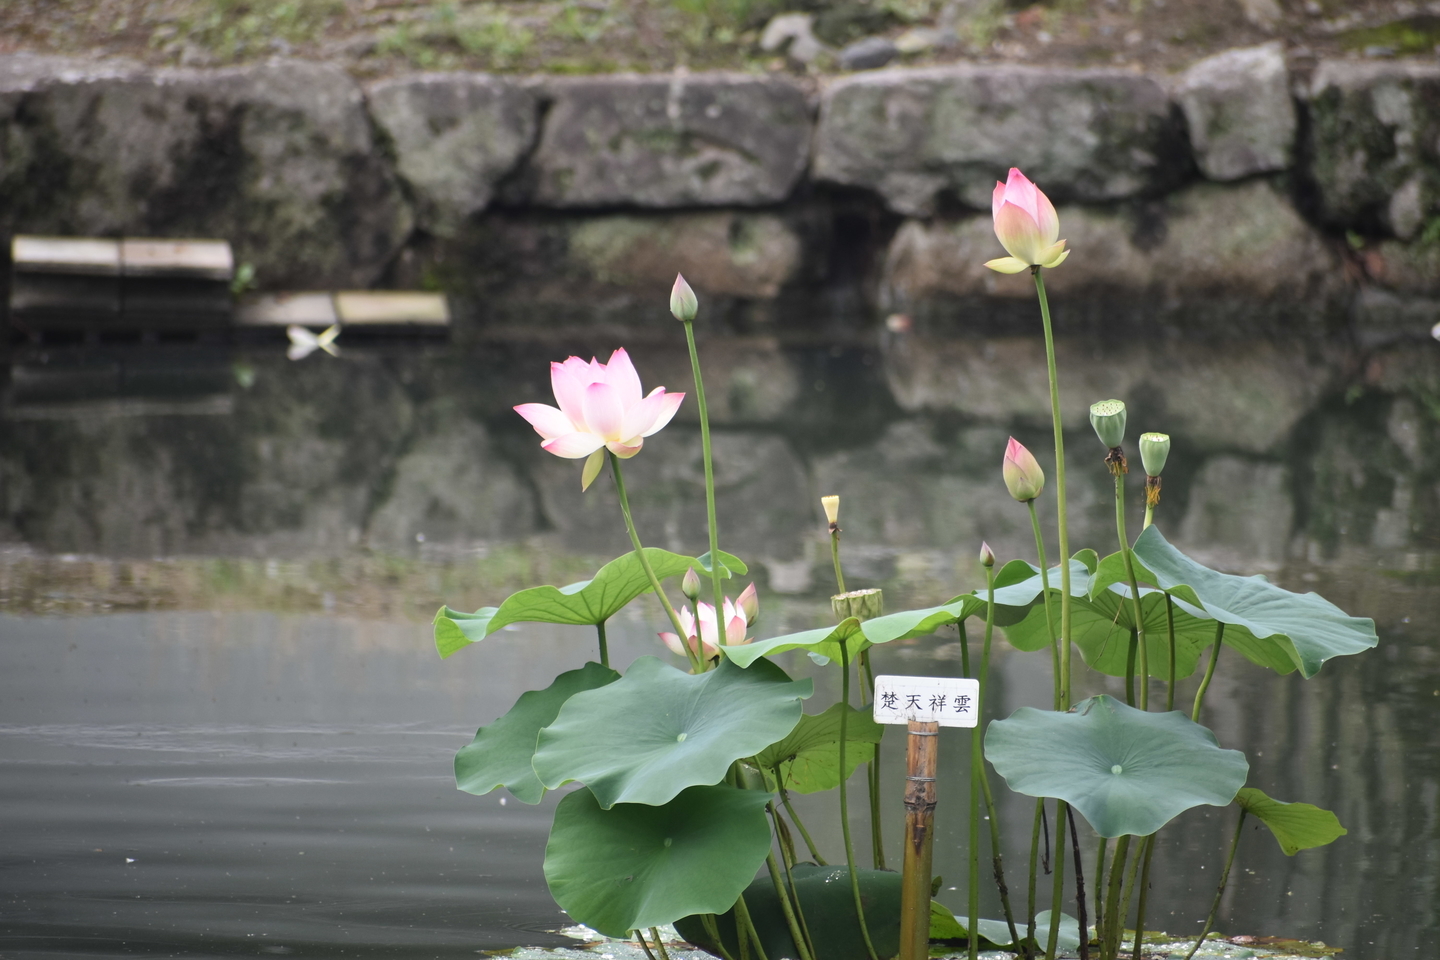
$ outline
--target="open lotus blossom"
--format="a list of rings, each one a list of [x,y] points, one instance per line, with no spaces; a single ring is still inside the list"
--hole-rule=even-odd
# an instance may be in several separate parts
[[[588,458],[582,472],[582,489],[587,489],[601,470],[606,449],[625,460],[641,450],[644,440],[668,424],[683,399],[684,393],[668,393],[660,386],[643,396],[640,380],[624,348],[615,350],[607,365],[592,358],[588,363],[576,356],[551,364],[552,389],[560,408],[538,403],[524,403],[513,408],[543,437],[542,449],[567,459]]]
[[[687,635],[684,645],[675,633],[663,632],[658,635],[670,650],[681,656],[686,656],[686,645],[706,660],[719,656],[718,637],[714,605],[702,602],[698,604],[699,614],[699,642],[701,646],[697,651],[697,642],[695,618],[688,607],[682,607],[678,612]],[[735,603],[728,597],[724,598],[722,612],[726,645],[738,645],[751,642],[754,638],[745,636],[749,626],[758,616],[758,600],[752,583]],[[753,616],[749,611],[753,608]]]
[[[1010,256],[987,261],[985,266],[1002,273],[1019,273],[1033,266],[1056,267],[1069,255],[1064,240],[1059,240],[1059,220],[1053,204],[1018,168],[1010,168],[1007,182],[996,184],[992,199],[993,222],[996,235]]]

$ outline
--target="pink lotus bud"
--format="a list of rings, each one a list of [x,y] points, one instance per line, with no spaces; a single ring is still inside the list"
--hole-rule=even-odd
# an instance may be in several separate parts
[[[993,567],[995,563],[995,556],[992,549],[987,542],[982,542],[982,546],[980,552],[980,562],[987,568]]]
[[[725,605],[726,622],[725,627],[725,644],[730,645],[738,645],[746,643],[747,624],[743,613],[739,610],[727,599]]]
[[[744,615],[747,626],[752,626],[757,622],[759,610],[758,595],[755,587],[752,582],[740,595],[735,603]]]
[[[692,289],[682,275],[678,273],[670,295],[670,310],[677,320],[690,321],[694,319],[698,311],[698,300]]]
[[[1059,225],[1058,216],[1050,200],[1016,168],[1011,168],[1006,183],[997,183],[991,200],[994,226],[997,237],[1010,256],[986,262],[985,266],[1002,273],[1019,273],[1033,266],[1056,267],[1069,255],[1064,241],[1058,239]]]
[[[1008,443],[1003,462],[1003,474],[1006,485],[1012,497],[1021,502],[1028,502],[1039,496],[1044,486],[1044,474],[1038,463],[1028,450],[1011,436]]]
[[[695,601],[699,594],[701,585],[698,574],[695,569],[692,567],[687,569],[682,578],[681,587],[682,593],[688,600]]]

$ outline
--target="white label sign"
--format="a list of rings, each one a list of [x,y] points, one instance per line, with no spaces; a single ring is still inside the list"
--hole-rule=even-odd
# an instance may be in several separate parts
[[[874,720],[879,723],[899,724],[911,721],[936,722],[941,726],[960,727],[976,727],[978,722],[979,683],[976,679],[899,676],[879,676],[875,678]]]

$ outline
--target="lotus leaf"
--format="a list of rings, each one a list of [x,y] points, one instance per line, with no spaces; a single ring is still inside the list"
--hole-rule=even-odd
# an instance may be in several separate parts
[[[1306,679],[1314,676],[1329,658],[1371,650],[1379,642],[1372,619],[1350,617],[1333,604],[1314,593],[1298,594],[1283,589],[1258,576],[1242,577],[1213,571],[1177,551],[1154,526],[1145,530],[1137,540],[1133,551],[1148,569],[1151,582],[1227,624],[1225,643],[1236,647],[1250,659],[1285,674],[1297,668]]]
[[[626,937],[631,930],[671,923],[693,913],[718,913],[730,908],[763,863],[770,848],[770,832],[765,810],[770,794],[722,785],[690,787],[662,806],[622,803],[604,809],[587,788],[571,793],[559,802],[545,854],[544,873],[554,900],[575,920],[612,937]]]
[[[1077,808],[1101,836],[1149,835],[1186,809],[1203,804],[1227,806],[1244,783],[1249,765],[1240,751],[1221,749],[1212,732],[1178,712],[1158,713],[1138,710],[1103,694],[1084,701],[1065,713],[1020,708],[1009,719],[992,722],[985,735],[985,756],[1013,790],[1028,796],[1061,798]]]
[[[742,667],[748,667],[765,657],[794,649],[805,650],[820,663],[841,659],[841,640],[845,640],[845,655],[851,661],[871,645],[861,630],[861,621],[851,616],[834,627],[824,627],[740,645],[722,646],[721,651],[728,660]]]
[[[885,728],[874,721],[872,711],[858,710],[837,702],[821,714],[803,716],[794,729],[783,739],[767,747],[755,756],[755,761],[765,776],[767,787],[775,789],[777,767],[781,784],[789,792],[812,793],[833,789],[840,783],[839,760],[840,722],[842,711],[849,710],[846,726],[846,778],[862,763],[872,759]]]
[[[929,936],[930,940],[968,940],[968,933],[965,921],[956,917],[951,910],[937,901],[931,900]],[[983,949],[1010,947],[1013,942],[1009,932],[1008,924],[1002,920],[979,919],[977,927]]]
[[[867,960],[867,952],[860,934],[848,869],[844,866],[818,866],[802,862],[791,870],[804,918],[818,957],[824,960]],[[893,957],[899,951],[900,873],[860,868],[857,873],[868,930],[879,957]],[[773,960],[799,956],[782,913],[769,874],[760,876],[744,892],[746,904],[767,956]],[[698,918],[693,916],[676,921],[675,928],[685,939],[718,956],[719,952]],[[733,958],[741,957],[736,938],[733,911],[716,916],[717,933]]]
[[[1044,587],[1039,567],[1022,560],[1013,560],[1005,565],[995,579],[995,624],[1004,627],[1020,622],[1037,606],[1043,608],[1042,592]],[[1070,561],[1072,597],[1085,596],[1089,587],[1094,551],[1086,550],[1075,555]],[[1047,571],[1049,587],[1058,597],[1061,585],[1061,573],[1058,564]],[[1058,624],[1058,608],[1055,612]]]
[[[484,795],[501,786],[525,804],[539,803],[546,791],[531,767],[539,730],[552,722],[565,702],[575,693],[600,687],[619,679],[619,673],[592,661],[581,668],[562,673],[547,689],[523,693],[509,712],[490,725],[479,729],[473,741],[457,752],[454,765],[457,789],[477,795]]]
[[[1239,791],[1236,801],[1247,813],[1260,819],[1270,830],[1286,855],[1291,857],[1300,850],[1323,846],[1348,833],[1333,812],[1305,803],[1290,803],[1274,800],[1258,789],[1246,787]]]
[[[599,689],[574,694],[562,707],[554,722],[540,731],[532,767],[547,790],[571,781],[585,782],[605,810],[617,803],[666,804],[687,787],[720,782],[734,761],[754,755],[789,734],[803,715],[800,701],[813,694],[812,680],[792,681],[781,668],[767,661],[747,670],[723,660],[716,669],[696,675],[683,672],[653,657],[640,657],[622,679]]]

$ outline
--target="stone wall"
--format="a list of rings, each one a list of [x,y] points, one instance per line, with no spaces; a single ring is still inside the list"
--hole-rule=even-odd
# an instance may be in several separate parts
[[[978,265],[998,252],[987,217],[990,187],[1017,164],[1056,200],[1073,256],[1050,276],[1075,333],[1164,327],[1181,335],[1328,334],[1351,327],[1372,341],[1425,333],[1440,316],[1440,63],[1333,61],[1294,70],[1278,44],[1218,54],[1177,75],[1003,65],[860,72],[809,86],[786,77],[717,74],[540,79],[433,73],[361,85],[335,66],[289,61],[208,72],[16,55],[0,58],[0,232],[225,236],[266,288],[419,284],[448,290],[483,336],[637,333],[663,318],[664,292],[677,269],[691,276],[719,327],[794,336],[864,331],[891,313],[909,314],[920,332],[1006,334],[1029,322],[1027,279],[996,276]]]

